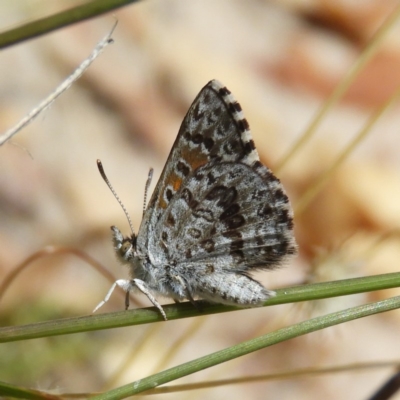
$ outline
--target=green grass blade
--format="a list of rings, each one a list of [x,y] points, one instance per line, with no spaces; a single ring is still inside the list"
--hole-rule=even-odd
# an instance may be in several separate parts
[[[129,326],[163,321],[161,316],[155,307],[113,313],[95,314],[87,316],[48,321],[33,324],[0,328],[0,343],[45,337]],[[387,274],[329,282],[304,285],[276,290],[277,296],[267,301],[265,306],[269,306],[289,303],[322,299],[391,288],[400,287],[400,273]],[[201,302],[202,308],[201,313],[188,302],[163,306],[169,320],[233,311],[238,309],[237,307]]]
[[[400,307],[400,296],[374,303],[368,304],[333,313],[296,324],[239,344],[203,357],[196,359],[134,382],[93,397],[91,399],[102,400],[111,400],[122,399],[137,394],[202,370],[228,361],[284,341],[329,327],[372,315],[396,309]]]

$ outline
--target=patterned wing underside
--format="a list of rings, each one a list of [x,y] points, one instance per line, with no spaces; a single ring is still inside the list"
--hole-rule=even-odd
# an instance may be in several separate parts
[[[159,234],[157,241],[164,243],[170,262],[174,264],[202,265],[212,265],[215,269],[226,268],[244,271],[250,268],[275,268],[287,257],[295,253],[296,249],[292,234],[293,225],[287,197],[282,190],[280,182],[271,175],[263,176],[245,164],[236,164],[220,163],[215,165],[202,167],[197,170],[189,177],[184,186],[172,199],[156,230]]]
[[[213,160],[228,161],[235,161],[239,160],[244,163],[250,164],[258,159],[258,155],[251,137],[247,122],[244,118],[240,106],[226,88],[214,79],[208,83],[200,92],[192,104],[182,123],[178,134],[160,178],[149,203],[148,210],[142,223],[139,236],[142,238],[147,237],[147,226],[152,230],[175,193],[179,190],[184,179],[197,168]]]
[[[278,265],[286,255],[295,253],[295,245],[292,233],[293,223],[288,199],[278,179],[260,162],[248,125],[238,104],[228,90],[217,81],[211,81],[202,89],[187,113],[160,179],[153,194],[138,235],[138,246],[147,249],[149,254],[164,254],[163,263],[196,265],[196,269],[206,264],[218,268],[231,268],[235,264],[237,270],[260,267],[271,268]]]

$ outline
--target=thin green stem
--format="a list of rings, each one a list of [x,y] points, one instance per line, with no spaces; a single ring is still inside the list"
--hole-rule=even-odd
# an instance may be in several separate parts
[[[23,41],[37,37],[61,28],[66,26],[92,18],[132,3],[138,2],[140,0],[94,0],[81,5],[22,25],[4,32],[0,33],[0,49],[19,43]]]
[[[98,314],[75,318],[71,318],[42,322],[28,325],[7,327],[0,328],[0,342],[7,342],[83,332],[150,323],[164,321],[155,307],[104,314]],[[276,290],[277,296],[268,300],[265,304],[266,306],[314,300],[391,288],[400,287],[400,273],[387,274],[322,283],[304,285]],[[202,309],[200,313],[190,302],[168,305],[163,307],[169,320],[234,311],[239,309],[237,307],[201,302]]]
[[[372,315],[396,309],[400,307],[400,296],[378,302],[356,307],[322,316],[293,325],[225,349],[174,367],[153,375],[93,397],[91,399],[102,400],[111,400],[122,399],[154,388],[166,383],[194,373],[265,348],[278,343],[303,335],[329,327]]]
[[[191,390],[205,389],[242,384],[246,383],[263,382],[277,380],[285,380],[302,377],[314,377],[328,374],[347,373],[352,372],[357,373],[370,370],[379,369],[386,369],[391,370],[400,368],[400,361],[379,361],[377,362],[369,362],[348,364],[332,366],[303,368],[267,374],[246,376],[241,375],[233,378],[207,381],[201,382],[163,386],[145,392],[143,395],[149,395],[182,392],[187,392]]]
[[[0,382],[0,394],[1,398],[17,398],[33,400],[44,400],[42,399],[51,400],[60,400],[60,397],[57,395],[53,395],[49,393],[46,393],[32,389],[22,388],[18,386],[3,382]]]

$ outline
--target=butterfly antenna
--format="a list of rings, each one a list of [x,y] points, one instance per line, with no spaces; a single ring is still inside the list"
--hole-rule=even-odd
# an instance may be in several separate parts
[[[102,164],[100,160],[98,158],[97,163],[98,169],[103,179],[120,205],[124,212],[128,221],[131,230],[133,235],[135,235],[132,222],[130,217],[124,205],[118,196],[116,192],[112,186],[106,175]]]
[[[145,186],[144,197],[143,212],[143,216],[144,216],[146,209],[147,204],[147,200],[148,190],[152,180],[153,174],[153,168],[150,168],[148,175],[148,177]]]

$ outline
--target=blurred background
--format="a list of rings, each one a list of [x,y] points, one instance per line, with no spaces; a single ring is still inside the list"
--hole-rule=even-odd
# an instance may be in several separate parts
[[[5,131],[32,109],[89,55],[97,42],[107,34],[117,18],[113,44],[97,59],[84,76],[23,131],[0,149],[0,281],[31,255],[51,244],[78,250],[98,261],[117,278],[128,278],[128,271],[116,262],[110,238],[110,225],[116,225],[127,235],[130,230],[124,214],[97,172],[96,159],[100,158],[113,185],[131,215],[137,232],[141,221],[144,186],[150,166],[155,170],[151,193],[169,153],[185,113],[201,88],[214,77],[226,85],[240,102],[250,126],[261,158],[281,178],[295,209],[303,197],[350,143],[374,112],[385,103],[400,85],[400,23],[393,27],[375,55],[340,102],[330,110],[314,136],[285,165],[275,168],[311,123],[318,110],[353,64],[379,27],[400,3],[393,0],[364,2],[324,0],[247,1],[231,0],[155,0],[140,2],[105,15],[2,50],[0,54],[0,133]],[[249,310],[177,321],[4,344],[0,345],[0,380],[58,393],[99,391],[120,385],[308,318],[400,294],[396,289],[311,303]],[[271,289],[309,282],[349,278],[399,271],[400,253],[398,230],[400,226],[400,104],[395,104],[379,121],[311,202],[296,214],[296,236],[300,249],[299,256],[280,271],[257,273],[256,277]],[[399,360],[400,313],[396,311],[339,326],[290,341],[181,379],[177,384],[281,372],[299,368],[332,366],[356,363]],[[39,256],[2,294],[0,305],[0,325],[7,326],[89,314],[112,285],[92,265],[72,253]],[[303,377],[163,395],[165,399],[227,398],[234,399],[251,398],[310,399],[367,398],[392,374],[391,368]],[[12,2],[0,0],[0,30],[67,9],[78,2],[41,0]],[[120,311],[124,306],[124,293],[116,291],[100,312]],[[139,295],[137,306],[150,306],[147,299]]]

